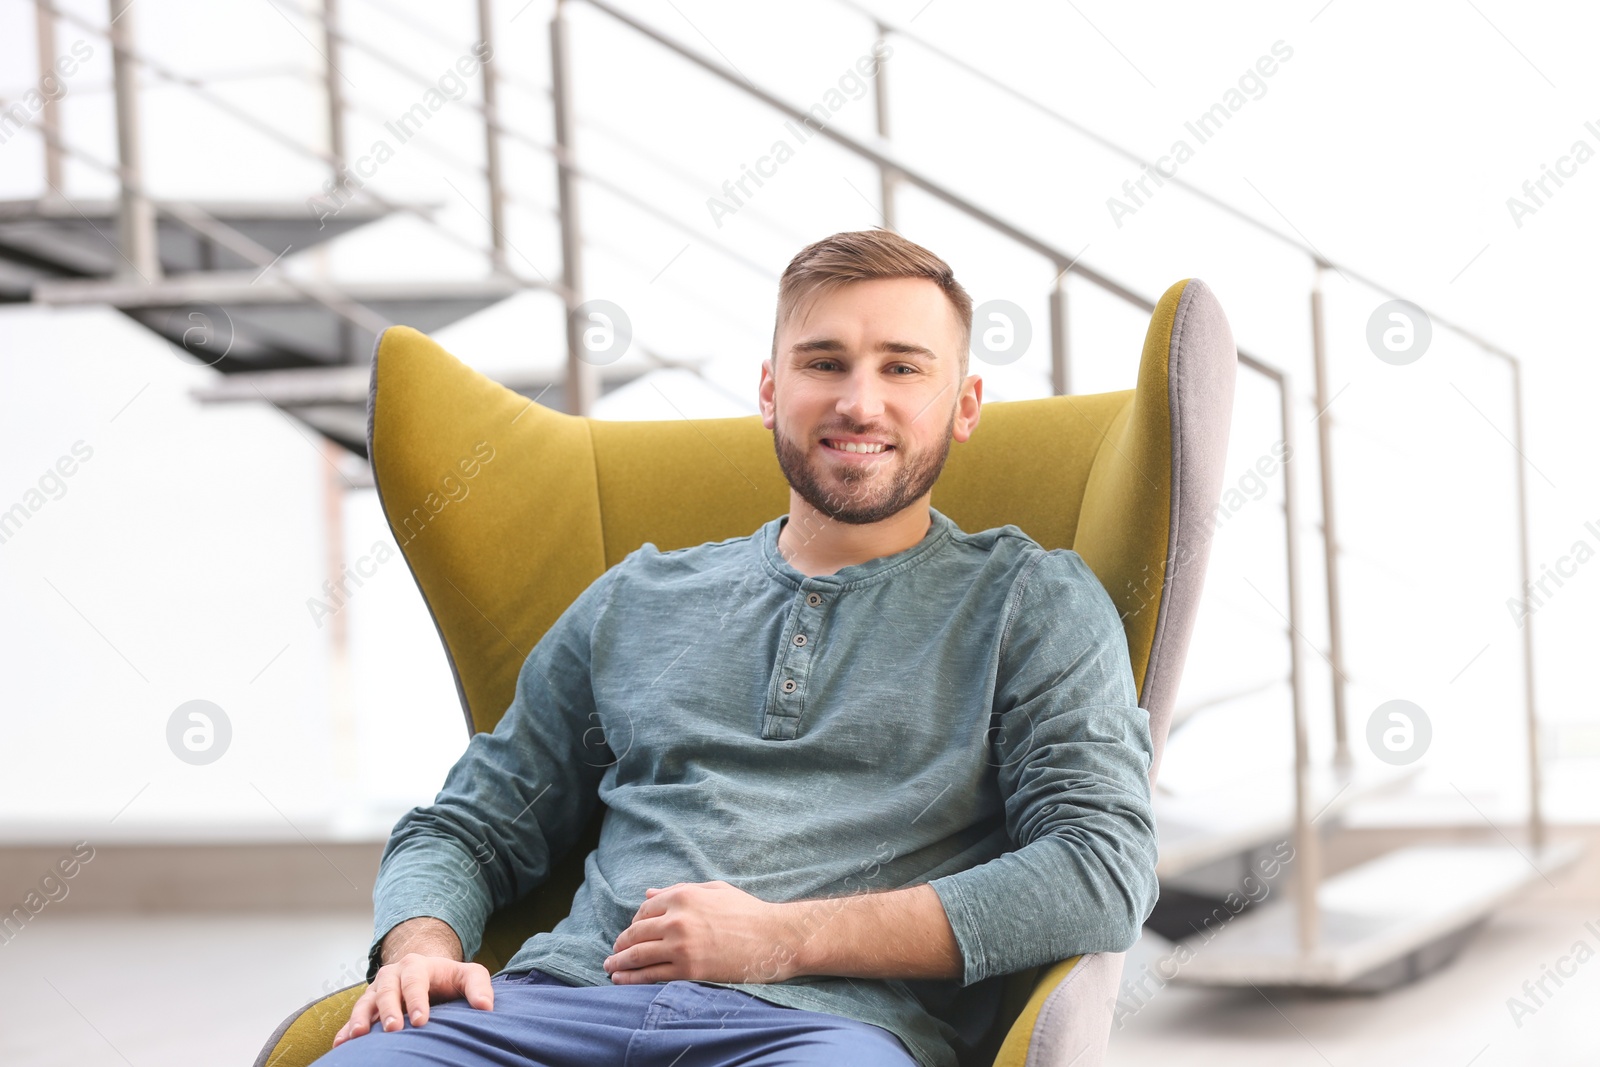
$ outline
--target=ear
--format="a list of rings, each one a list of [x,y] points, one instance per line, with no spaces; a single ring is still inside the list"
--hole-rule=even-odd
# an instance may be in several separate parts
[[[769,358],[762,361],[761,377],[758,389],[758,403],[764,426],[770,430],[775,428],[775,384],[773,360]]]
[[[969,439],[978,424],[981,413],[982,401],[982,377],[970,374],[962,383],[957,405],[957,413],[952,432],[952,439],[959,444]]]

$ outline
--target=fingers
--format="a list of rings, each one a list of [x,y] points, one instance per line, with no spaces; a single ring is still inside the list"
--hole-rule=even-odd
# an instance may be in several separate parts
[[[480,964],[459,962],[445,958],[408,954],[399,960],[380,968],[372,983],[353,1005],[350,1020],[334,1036],[334,1046],[369,1032],[375,1019],[380,1020],[382,1030],[389,1031],[404,1029],[407,1013],[413,1026],[423,1026],[429,1018],[431,999],[447,1000],[464,997],[471,1007],[492,1011],[494,995],[489,971]]]
[[[640,981],[642,976],[650,973],[652,977],[643,977],[643,981],[654,981],[655,977],[649,970],[653,965],[670,964],[672,956],[663,940],[642,941],[622,950],[607,958],[602,964],[615,983]]]
[[[636,920],[618,936],[613,945],[613,953],[619,953],[634,945],[661,939],[664,935],[667,925],[667,917],[663,915],[656,915]]]
[[[486,968],[476,963],[463,963],[458,966],[459,983],[458,990],[471,1007],[482,1010],[492,1010],[494,997],[490,974]]]
[[[611,978],[614,985],[633,984],[649,984],[660,981],[669,981],[682,976],[674,965],[666,963],[647,967],[622,971],[613,971]]]
[[[437,962],[450,962],[426,958],[408,958],[403,963],[399,985],[405,1009],[409,1015],[413,1026],[421,1026],[426,1022],[430,1003],[431,972]],[[403,1021],[396,1019],[395,1029],[403,1029]],[[391,1029],[385,1017],[385,1029]]]
[[[369,985],[368,989],[358,998],[352,1008],[351,1017],[335,1036],[333,1044],[336,1046],[353,1037],[362,1035],[368,1032],[375,1010],[375,1002],[376,996],[374,987]]]
[[[402,1008],[400,987],[402,975],[410,958],[409,954],[396,963],[381,968],[375,979],[375,1015],[381,1030],[388,1031],[402,1029],[404,1024],[401,1015]]]
[[[484,1010],[492,1010],[493,992],[489,972],[481,964],[443,961],[449,965],[435,975],[434,990],[439,1000],[465,998],[470,1006]]]

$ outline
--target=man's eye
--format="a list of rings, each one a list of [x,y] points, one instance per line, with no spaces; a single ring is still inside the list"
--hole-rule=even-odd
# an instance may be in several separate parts
[[[838,369],[839,365],[835,360],[818,360],[809,365],[811,369],[826,371]],[[893,371],[905,371],[915,374],[919,372],[919,368],[909,364],[898,364],[889,369]]]

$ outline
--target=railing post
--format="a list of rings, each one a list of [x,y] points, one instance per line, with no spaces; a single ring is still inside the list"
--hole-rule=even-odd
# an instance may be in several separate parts
[[[326,63],[324,77],[328,127],[328,149],[331,160],[332,189],[335,200],[343,202],[347,161],[344,97],[340,80],[343,76],[340,67],[340,39],[337,0],[323,0],[323,38]],[[340,317],[336,324],[340,362],[354,362],[355,335],[350,322]],[[326,247],[317,249],[318,262],[325,272],[329,263]]]
[[[492,263],[496,272],[509,273],[504,232],[504,201],[499,146],[499,125],[497,105],[497,76],[494,61],[492,11],[492,0],[477,0],[480,41],[487,46],[486,55],[481,65],[485,140],[485,163],[488,192]]]
[[[1310,809],[1313,803],[1309,745],[1309,729],[1306,715],[1301,650],[1298,532],[1295,468],[1296,455],[1293,445],[1293,393],[1289,376],[1281,375],[1279,379],[1281,428],[1285,447],[1284,475],[1290,675],[1295,754],[1294,779],[1295,794],[1296,902],[1298,937],[1302,956],[1313,953],[1320,939],[1320,913],[1316,902],[1320,878],[1320,842]]]
[[[1542,812],[1541,789],[1540,742],[1536,709],[1532,613],[1526,613],[1522,620],[1525,714],[1528,743],[1529,795],[1529,831],[1531,844],[1536,853],[1545,846],[1545,826]],[[1531,587],[1527,487],[1520,360],[1508,357],[1512,374],[1512,398],[1514,422],[1514,441],[1519,461],[1516,466],[1518,521],[1519,561],[1524,596]]]
[[[566,305],[567,368],[565,405],[568,414],[588,416],[598,393],[597,368],[583,358],[583,324],[578,320],[577,309],[582,300],[581,241],[578,212],[577,177],[574,165],[574,125],[570,76],[570,46],[564,0],[558,0],[550,27],[552,84],[558,200],[561,232],[563,297]]]
[[[62,155],[60,145],[60,116],[56,96],[45,95],[40,117],[40,124],[44,141],[45,181],[51,195],[63,196]],[[56,67],[55,18],[50,0],[36,0],[36,20],[38,63],[41,88],[44,80]],[[64,93],[66,84],[57,76],[57,80]]]
[[[1341,590],[1339,571],[1340,544],[1337,533],[1334,486],[1331,417],[1327,410],[1332,401],[1328,390],[1326,340],[1322,284],[1327,264],[1319,259],[1316,263],[1311,298],[1313,357],[1323,525],[1326,593],[1329,625],[1329,657],[1331,665],[1335,747],[1334,760],[1336,768],[1346,772],[1353,766],[1348,739],[1347,692],[1343,644]]]
[[[324,560],[328,578],[325,586],[337,608],[329,620],[329,669],[330,754],[338,803],[342,809],[351,804],[358,786],[360,749],[359,724],[353,697],[348,618],[343,599],[350,592],[344,548],[345,523],[343,514],[347,481],[339,468],[344,449],[330,438],[319,435],[318,446],[322,456],[322,496],[324,512]]]
[[[336,195],[343,180],[343,172],[347,162],[343,94],[339,81],[342,76],[339,69],[340,39],[338,29],[338,0],[323,0],[323,37],[326,65],[324,73],[329,137],[329,152],[332,157],[333,178]]]
[[[161,275],[156,236],[156,223],[153,205],[144,192],[141,165],[137,94],[137,71],[132,54],[132,25],[128,10],[134,0],[109,0],[110,20],[109,34],[113,51],[113,74],[120,188],[118,221],[119,243],[123,262],[118,264],[117,275],[125,279],[135,277],[154,283]]]
[[[873,49],[875,61],[874,96],[877,135],[886,142],[890,136],[889,105],[885,56],[889,30],[882,21],[876,22],[877,36]],[[885,228],[895,231],[895,193],[898,180],[898,173],[891,166],[879,165],[882,214]]]
[[[1053,396],[1067,395],[1070,390],[1070,352],[1068,326],[1067,270],[1064,266],[1057,274],[1049,298],[1049,312],[1051,353],[1051,379]]]

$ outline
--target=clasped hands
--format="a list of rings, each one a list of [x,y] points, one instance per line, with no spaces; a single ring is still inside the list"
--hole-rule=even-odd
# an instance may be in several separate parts
[[[761,900],[722,880],[646,889],[646,898],[628,927],[618,936],[604,965],[614,984],[650,983],[674,980],[767,983],[781,982],[799,974],[799,955],[804,943],[785,905]]]

